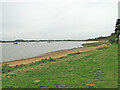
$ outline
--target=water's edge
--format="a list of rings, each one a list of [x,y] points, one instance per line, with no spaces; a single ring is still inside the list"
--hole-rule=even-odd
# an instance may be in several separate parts
[[[80,49],[87,48],[85,47],[80,47],[76,48],[66,49],[63,49],[55,51],[48,52],[43,54],[39,56],[37,56],[26,58],[15,60],[9,61],[5,61],[1,63],[6,63],[18,61],[21,61],[34,58],[38,58],[43,56],[47,56],[45,55],[58,52],[71,50]]]
[[[62,43],[64,42],[56,43],[54,45],[54,43],[47,45],[49,44],[29,44],[31,43],[27,44],[23,44],[12,46],[11,45],[13,44],[9,45],[11,46],[7,45],[9,48],[6,49],[6,47],[5,45],[4,48],[5,48],[2,53],[4,55],[1,55],[5,57],[3,59],[2,57],[2,62],[10,62],[15,61],[28,59],[33,58],[40,57],[46,54],[51,53],[63,51],[76,49],[80,48],[84,48],[83,45],[83,44],[88,43],[92,43],[95,41],[90,41],[88,42],[78,42],[80,43],[76,42],[75,42],[76,44],[74,45],[74,42],[73,42],[69,44],[69,42],[68,42],[64,44]],[[27,57],[22,56],[21,57],[21,52],[20,54],[21,50],[19,49],[23,49],[22,52],[25,56],[27,55]],[[13,57],[12,57],[13,59],[11,60],[11,56],[10,56],[11,54],[15,56]],[[74,47],[68,46],[66,45],[71,45],[72,43]],[[16,52],[13,52],[12,54],[12,51],[9,51],[12,50]],[[37,50],[37,54],[36,52],[36,48],[38,48]],[[28,52],[32,53],[33,54],[29,54]],[[7,58],[4,56],[8,55]],[[31,50],[34,50],[35,48],[35,52]],[[41,52],[39,55],[38,52]],[[58,49],[55,48],[58,47]],[[79,44],[80,46],[77,45]],[[7,50],[8,49],[9,49],[11,50]],[[11,53],[10,53],[7,52],[11,52]],[[62,48],[61,46],[62,44]],[[44,46],[45,45],[47,46]],[[24,47],[21,47],[22,46]],[[53,47],[50,47],[51,46]],[[64,47],[66,48],[63,48]],[[5,50],[7,51],[4,51]]]

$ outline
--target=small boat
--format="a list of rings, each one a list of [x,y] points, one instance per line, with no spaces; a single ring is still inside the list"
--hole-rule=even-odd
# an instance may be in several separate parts
[[[47,43],[51,43],[51,41],[47,41]]]
[[[14,42],[13,44],[18,44],[18,42]]]

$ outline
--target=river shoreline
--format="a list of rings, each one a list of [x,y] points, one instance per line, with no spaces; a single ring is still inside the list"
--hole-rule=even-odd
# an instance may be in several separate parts
[[[73,53],[82,52],[92,51],[98,48],[104,47],[108,46],[105,44],[103,44],[98,46],[92,47],[88,47],[78,48],[65,50],[61,50],[48,53],[44,54],[40,56],[29,58],[17,60],[12,61],[2,62],[2,65],[5,65],[6,64],[12,67],[13,66],[24,64],[27,64],[32,63],[38,61],[39,61],[46,58],[47,59],[50,57],[55,58],[53,59],[63,57],[68,55],[69,54]]]
[[[94,43],[97,41],[90,41],[88,42],[56,42],[46,43],[48,42],[44,43],[26,43],[22,42],[17,45],[16,45],[12,43],[1,44],[2,48],[0,48],[0,52],[2,49],[2,57],[1,55],[2,59],[1,59],[2,61],[0,63],[3,62],[5,62],[17,60],[29,58],[40,56],[44,54],[50,52],[48,53],[60,50],[64,50],[76,48],[83,47],[82,44],[89,43]]]

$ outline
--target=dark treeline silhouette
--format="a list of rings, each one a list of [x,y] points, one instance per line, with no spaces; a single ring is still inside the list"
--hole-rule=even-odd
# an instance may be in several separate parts
[[[104,40],[108,40],[108,36],[103,36],[105,37],[101,36],[96,38],[84,40],[87,41],[97,41]]]
[[[66,40],[27,40],[19,39],[12,41],[0,41],[0,42],[4,43],[15,42],[53,42],[66,41],[93,41],[106,40],[109,38],[107,37],[101,37],[103,36],[95,38],[83,40],[74,40],[70,39]]]
[[[116,25],[115,28],[114,32],[115,30],[115,32],[111,34],[112,35],[108,37],[110,43],[118,43],[119,41],[120,29],[120,19],[117,19]]]
[[[118,38],[120,34],[120,19],[118,19],[116,23],[115,30],[115,35],[116,33]]]
[[[86,41],[84,40],[25,40],[17,39],[19,40],[9,41],[0,41],[4,43],[15,42],[51,42],[64,41]]]

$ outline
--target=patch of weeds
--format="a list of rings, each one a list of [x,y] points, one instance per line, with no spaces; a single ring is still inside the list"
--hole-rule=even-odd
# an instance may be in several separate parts
[[[63,59],[68,57],[66,56],[62,56],[64,57],[60,57],[57,59]]]
[[[109,47],[103,47],[101,48],[96,49],[98,50],[104,50],[108,48]]]
[[[95,88],[95,86],[88,85],[87,88]]]
[[[23,64],[19,64],[21,65],[17,65],[12,68],[20,68],[26,66]]]
[[[41,62],[42,61],[38,61],[33,64],[40,64]]]
[[[34,65],[34,62],[33,62],[28,65],[30,66]]]
[[[40,84],[40,82],[35,82],[37,83],[33,83],[36,85]]]
[[[39,61],[34,62],[29,64],[29,66],[42,64],[42,63],[48,62],[51,61],[49,62],[55,61],[56,61],[56,60],[50,57],[48,58],[50,59],[46,59],[46,58]],[[44,65],[40,65],[42,66]]]
[[[9,67],[6,63],[6,65],[2,66],[2,73],[7,73],[14,70],[14,68],[13,67]]]
[[[47,86],[41,85],[43,86],[39,86],[39,88],[45,88],[49,86]]]
[[[45,59],[42,59],[42,60],[30,63],[29,66],[35,65],[39,65],[39,64],[47,62],[47,61],[46,57]]]
[[[69,55],[73,55],[80,54],[80,52],[76,52],[78,53],[67,54]]]
[[[6,88],[15,88],[12,86],[6,86]]]
[[[53,61],[57,61],[51,57],[49,57],[48,61],[52,62]]]
[[[89,56],[85,56],[85,58],[89,58],[93,56],[91,55],[87,55]]]
[[[9,76],[13,76],[13,77],[17,75],[15,74],[9,74]]]

